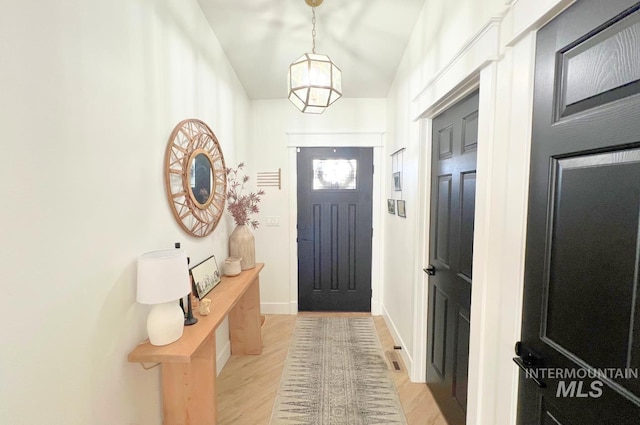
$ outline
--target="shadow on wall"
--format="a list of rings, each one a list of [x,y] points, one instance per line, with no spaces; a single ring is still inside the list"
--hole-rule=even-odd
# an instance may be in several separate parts
[[[146,320],[150,307],[136,302],[136,257],[134,257],[114,282],[112,288],[105,296],[102,305],[94,308],[99,309],[92,336],[90,357],[91,365],[90,389],[96,393],[92,395],[93,406],[91,407],[92,423],[96,425],[111,425],[114,418],[113,406],[119,406],[119,419],[125,418],[132,423],[141,424],[161,423],[160,367],[146,371],[140,364],[127,362],[127,354],[139,343],[147,339]],[[99,282],[101,278],[97,277],[87,282]],[[120,410],[125,406],[132,410],[128,412]],[[149,392],[149,388],[159,389]],[[123,342],[124,337],[129,341]]]

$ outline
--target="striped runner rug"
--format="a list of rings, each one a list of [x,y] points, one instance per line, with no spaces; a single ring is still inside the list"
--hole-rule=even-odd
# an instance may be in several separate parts
[[[407,424],[403,411],[371,317],[323,317],[299,316],[297,321],[270,422],[271,425],[336,425]]]

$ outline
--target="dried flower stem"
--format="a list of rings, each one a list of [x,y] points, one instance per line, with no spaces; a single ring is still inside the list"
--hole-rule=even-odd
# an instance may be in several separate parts
[[[245,184],[251,179],[245,174],[240,174],[240,171],[244,169],[245,164],[241,162],[235,169],[231,168],[226,169],[228,185],[227,200],[227,207],[237,225],[249,225],[254,229],[258,227],[259,223],[257,220],[251,220],[250,215],[260,212],[258,205],[264,192],[261,188],[256,192],[250,192],[247,194],[243,194]]]

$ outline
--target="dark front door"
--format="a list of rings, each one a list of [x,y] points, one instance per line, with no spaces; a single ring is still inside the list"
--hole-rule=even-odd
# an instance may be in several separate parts
[[[298,307],[300,311],[371,311],[371,268],[373,148],[300,148],[297,157],[298,191]]]
[[[430,233],[430,265],[425,271],[430,274],[428,297],[427,372],[426,381],[449,425],[465,424],[466,411],[472,270],[472,253],[475,205],[478,108],[478,91],[472,94],[434,119],[432,135],[431,216]]]
[[[537,41],[530,181],[522,333],[519,356],[514,359],[524,371],[520,374],[518,424],[635,425],[640,424],[640,303],[638,299],[640,240],[640,5],[626,0],[584,0],[576,3],[540,30]]]

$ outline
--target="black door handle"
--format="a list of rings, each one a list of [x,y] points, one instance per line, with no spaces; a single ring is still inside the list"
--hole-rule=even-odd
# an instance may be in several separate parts
[[[541,388],[546,388],[547,386],[545,382],[540,379],[535,371],[543,365],[543,360],[542,356],[524,345],[520,341],[515,344],[515,352],[518,357],[513,358],[514,363],[524,372],[526,377],[531,379]]]
[[[423,269],[424,272],[431,276],[435,275],[436,270],[434,266],[430,264],[429,266]]]

